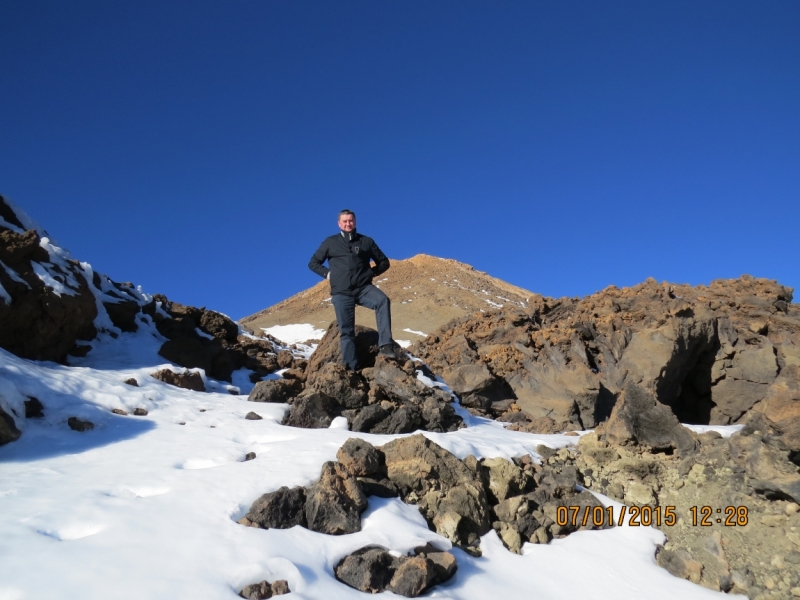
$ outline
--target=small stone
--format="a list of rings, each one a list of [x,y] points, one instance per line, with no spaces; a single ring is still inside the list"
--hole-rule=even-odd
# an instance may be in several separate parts
[[[134,378],[129,378],[124,381],[125,384],[136,387],[140,387],[138,381]]]
[[[251,411],[246,414],[245,419],[250,420],[262,420],[263,418],[258,414],[252,411]]]
[[[187,423],[183,422],[180,422],[177,424],[181,425],[185,425]]]
[[[252,452],[250,452],[245,455],[244,461],[248,461],[252,460],[256,458],[256,453]]]
[[[239,396],[239,390],[236,388],[228,388],[227,392],[231,395]]]
[[[148,411],[146,409],[142,408],[135,408],[133,412],[133,415],[138,416],[146,416],[148,415]]]
[[[127,416],[128,412],[122,409],[117,408],[113,408],[111,412],[115,414],[123,416]]]
[[[786,533],[787,538],[796,546],[800,546],[800,535],[796,532],[790,531]]]
[[[780,570],[784,569],[785,563],[783,557],[779,555],[775,555],[772,559],[770,563],[771,565]]]
[[[800,587],[793,587],[789,590],[792,595],[796,597],[800,597]]]
[[[94,424],[89,421],[85,421],[81,420],[76,417],[69,417],[68,421],[68,425],[72,430],[82,432],[94,429]]]
[[[785,507],[785,512],[787,515],[791,515],[797,513],[800,509],[800,504],[799,504],[793,502],[789,502]]]
[[[290,593],[290,589],[287,580],[276,580],[271,584],[273,596],[282,595]]]

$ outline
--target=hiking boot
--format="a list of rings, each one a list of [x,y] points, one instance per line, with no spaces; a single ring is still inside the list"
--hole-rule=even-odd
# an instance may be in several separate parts
[[[398,359],[398,356],[392,343],[382,345],[379,352],[379,353],[387,358]]]

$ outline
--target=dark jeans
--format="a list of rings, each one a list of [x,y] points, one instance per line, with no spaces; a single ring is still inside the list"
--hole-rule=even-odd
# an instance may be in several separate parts
[[[355,295],[336,294],[332,296],[337,322],[340,332],[341,348],[344,361],[348,368],[355,370],[358,363],[355,339],[355,306],[360,305],[375,311],[379,338],[379,346],[392,343],[390,300],[380,289],[370,284],[360,289]]]

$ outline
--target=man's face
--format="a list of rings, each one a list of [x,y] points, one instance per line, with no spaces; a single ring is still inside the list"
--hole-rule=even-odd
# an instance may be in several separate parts
[[[354,231],[356,227],[356,220],[354,215],[350,214],[344,214],[339,217],[338,224],[339,228],[343,231],[348,233]]]

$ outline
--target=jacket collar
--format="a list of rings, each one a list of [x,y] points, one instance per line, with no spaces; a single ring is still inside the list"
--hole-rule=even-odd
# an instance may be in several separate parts
[[[357,239],[358,238],[358,234],[356,229],[355,228],[352,232],[348,233],[341,230],[340,229],[340,233],[345,240],[349,242]]]

